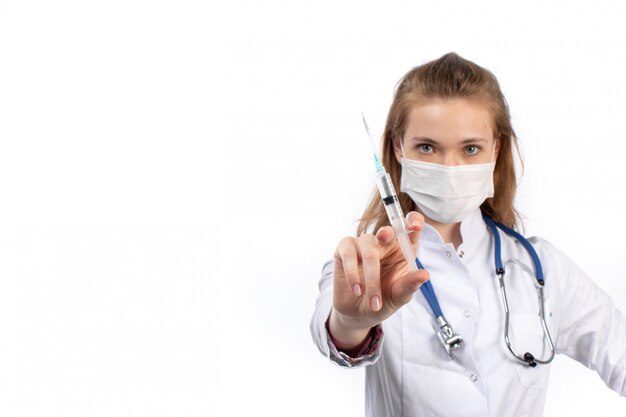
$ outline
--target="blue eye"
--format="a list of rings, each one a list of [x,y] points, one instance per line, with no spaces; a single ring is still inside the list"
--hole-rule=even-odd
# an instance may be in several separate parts
[[[480,149],[478,146],[474,145],[470,145],[465,148],[465,150],[466,154],[470,155],[474,155],[478,153]]]
[[[419,144],[417,147],[420,152],[425,153],[432,153],[433,151],[433,147],[429,144]]]

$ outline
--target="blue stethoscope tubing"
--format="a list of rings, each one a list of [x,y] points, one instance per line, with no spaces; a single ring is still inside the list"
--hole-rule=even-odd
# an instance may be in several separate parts
[[[499,287],[505,313],[505,324],[504,337],[507,348],[516,359],[530,367],[534,367],[538,364],[548,364],[553,360],[555,353],[553,342],[545,321],[545,299],[543,289],[545,282],[543,271],[538,255],[530,242],[523,236],[516,231],[508,227],[494,221],[487,216],[483,215],[484,220],[491,233],[494,238],[494,251],[495,273],[498,278]],[[523,245],[531,258],[535,269],[535,277],[538,284],[537,289],[540,302],[540,318],[544,336],[548,343],[550,350],[550,354],[547,359],[537,359],[534,355],[529,352],[520,355],[512,348],[509,337],[509,332],[510,314],[504,279],[505,269],[502,263],[501,250],[501,240],[498,228],[514,238]],[[430,279],[420,286],[421,291],[438,321],[447,323],[444,318],[443,314]],[[425,269],[417,257],[415,260],[416,264],[419,269]],[[444,346],[450,355],[450,350],[442,339]],[[461,343],[463,338],[457,335]],[[460,343],[453,347],[455,348],[460,347]]]

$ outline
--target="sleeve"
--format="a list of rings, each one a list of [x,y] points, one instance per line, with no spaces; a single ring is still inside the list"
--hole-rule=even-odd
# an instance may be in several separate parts
[[[374,327],[363,347],[355,357],[351,357],[345,353],[338,350],[333,343],[329,334],[327,326],[327,321],[332,308],[332,300],[333,280],[334,260],[330,260],[323,266],[321,278],[319,282],[319,294],[316,303],[314,312],[310,324],[310,329],[313,340],[322,354],[336,364],[342,367],[349,368],[360,368],[375,363],[380,356],[384,335],[381,323]]]
[[[622,396],[626,396],[626,316],[617,309],[611,297],[594,283],[584,272],[567,257],[551,245],[543,241],[554,269],[549,279],[554,279],[559,302],[552,307],[558,315],[557,332],[555,343],[556,352],[565,354],[598,373],[607,386]]]

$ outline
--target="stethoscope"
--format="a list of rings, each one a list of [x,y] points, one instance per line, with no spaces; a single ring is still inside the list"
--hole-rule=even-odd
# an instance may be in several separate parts
[[[501,297],[505,313],[504,339],[507,347],[511,354],[519,361],[531,367],[536,367],[537,364],[547,364],[551,362],[555,355],[554,345],[545,320],[545,300],[543,288],[545,281],[540,260],[531,243],[518,232],[492,220],[483,214],[484,220],[494,238],[494,250],[495,272],[498,279]],[[550,350],[550,355],[545,359],[538,359],[528,351],[521,356],[513,349],[509,338],[510,314],[504,278],[505,272],[501,257],[501,240],[498,228],[519,241],[524,247],[532,259],[535,269],[535,276],[538,284],[537,288],[540,310],[541,325]],[[461,335],[454,332],[449,322],[445,319],[430,280],[424,283],[420,288],[428,303],[435,317],[440,328],[437,335],[447,353],[452,357],[452,351],[462,348],[463,340]],[[424,269],[420,261],[416,258],[417,268]]]

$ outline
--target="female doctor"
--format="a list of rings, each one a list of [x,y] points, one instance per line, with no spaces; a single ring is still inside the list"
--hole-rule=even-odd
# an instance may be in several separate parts
[[[554,353],[562,353],[597,371],[607,386],[626,397],[626,320],[606,293],[597,287],[571,260],[544,239],[514,236],[519,220],[513,204],[516,188],[513,152],[517,145],[507,105],[494,74],[452,52],[409,71],[398,84],[386,123],[381,147],[382,161],[393,182],[406,222],[412,247],[421,270],[410,272],[379,195],[374,195],[358,226],[358,237],[346,237],[339,242],[333,259],[324,266],[311,327],[312,337],[322,353],[337,365],[349,368],[366,367],[366,415],[371,416],[463,416],[542,416],[550,367]]]

